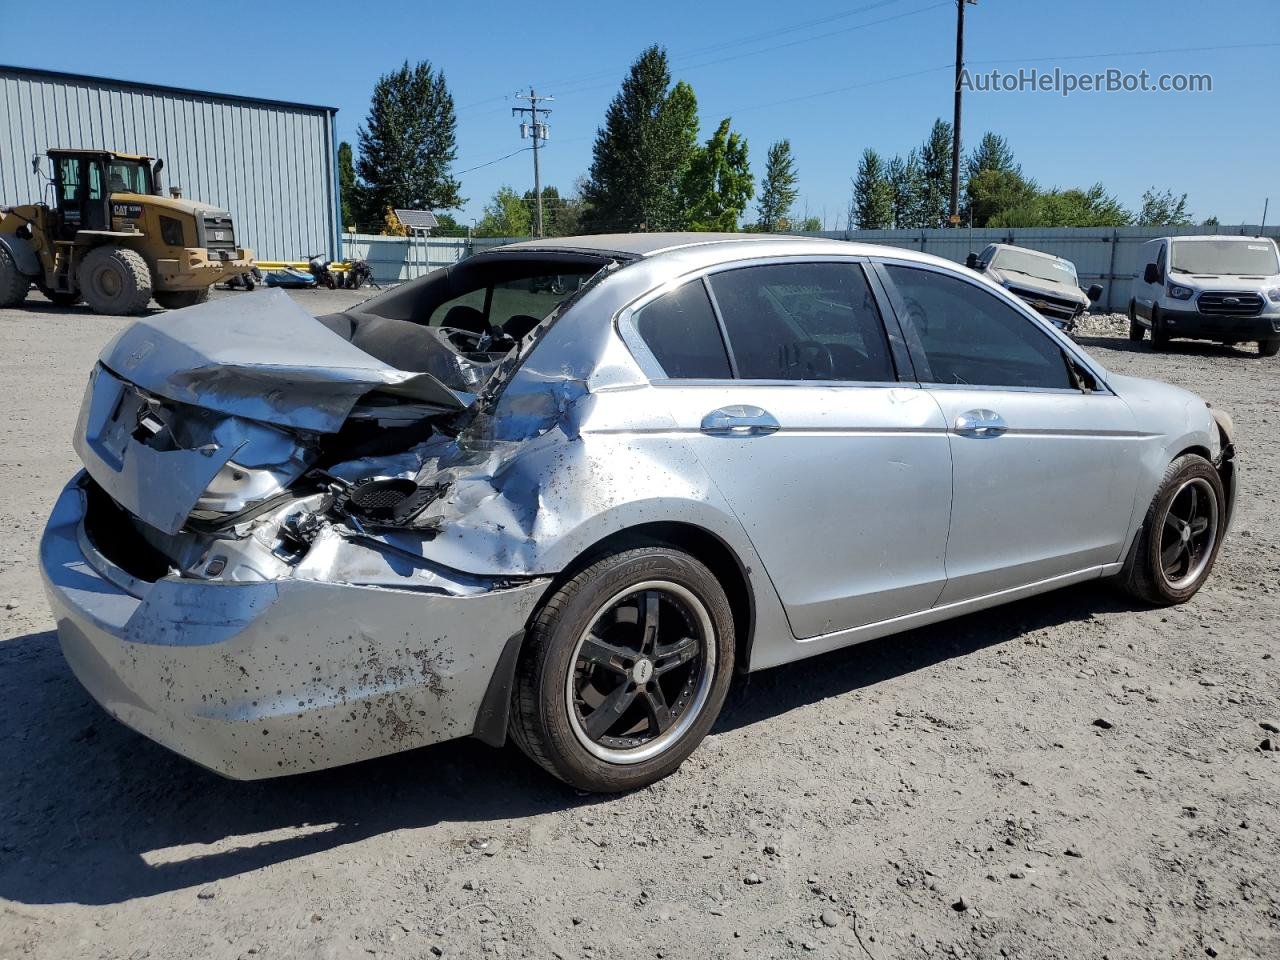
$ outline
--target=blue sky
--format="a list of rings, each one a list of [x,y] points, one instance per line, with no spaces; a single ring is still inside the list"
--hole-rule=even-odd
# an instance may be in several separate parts
[[[675,76],[694,85],[706,137],[724,115],[748,138],[757,179],[770,141],[788,137],[797,157],[801,194],[797,208],[842,228],[858,156],[867,145],[889,155],[921,142],[936,117],[951,118],[955,12],[951,0],[813,0],[795,6],[759,0],[649,0],[628,6],[595,2],[489,3],[355,2],[233,6],[214,14],[207,5],[139,2],[127,6],[131,22],[121,23],[118,5],[63,0],[54,24],[41,4],[4,0],[0,62],[337,106],[339,137],[354,142],[376,78],[404,60],[428,59],[444,70],[458,106],[458,171],[485,163],[522,147],[511,95],[530,86],[556,97],[542,179],[565,190],[589,167],[594,134],[632,59],[650,42],[667,47]],[[990,128],[1006,136],[1025,171],[1044,186],[1086,185],[1098,180],[1133,208],[1149,185],[1187,193],[1195,217],[1218,216],[1223,223],[1258,222],[1266,195],[1272,198],[1272,222],[1280,221],[1280,123],[1280,1],[1128,0],[982,0],[967,9],[967,58],[973,70],[1026,68],[1209,73],[1212,93],[971,93],[965,98],[965,144]],[[531,188],[532,164],[527,151],[462,176],[466,221],[502,183]]]

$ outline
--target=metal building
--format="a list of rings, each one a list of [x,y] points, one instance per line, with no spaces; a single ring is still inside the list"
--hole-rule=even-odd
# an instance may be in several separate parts
[[[321,252],[334,259],[340,254],[340,229],[333,108],[49,71],[0,65],[0,203],[12,205],[40,200],[43,186],[31,168],[31,157],[52,147],[111,149],[163,158],[165,184],[181,187],[184,196],[216,205],[231,212],[239,243],[252,248],[260,260],[297,259]]]

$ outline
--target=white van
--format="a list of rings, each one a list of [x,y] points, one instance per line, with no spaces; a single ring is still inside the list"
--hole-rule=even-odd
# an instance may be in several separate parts
[[[1165,237],[1144,244],[1141,274],[1135,275],[1129,307],[1130,340],[1141,341],[1150,328],[1154,348],[1163,349],[1173,337],[1216,341],[1227,345],[1255,341],[1261,356],[1273,356],[1280,352],[1280,254],[1271,238],[1214,235]]]

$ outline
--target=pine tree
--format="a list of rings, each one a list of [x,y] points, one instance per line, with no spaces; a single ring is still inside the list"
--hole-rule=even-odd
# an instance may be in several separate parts
[[[738,230],[738,221],[754,192],[754,184],[749,165],[747,141],[730,129],[730,118],[725,118],[705,145],[696,151],[683,180],[681,194],[684,205],[687,228],[696,231],[717,231],[732,232]]]
[[[582,194],[586,205],[582,226],[590,232],[679,229],[685,219],[680,203],[680,188],[697,147],[697,103],[691,87],[681,81],[673,89],[665,51],[655,44],[644,51],[632,66],[607,111],[604,126],[597,131],[589,177]]]
[[[895,191],[887,176],[886,165],[875,150],[866,148],[860,160],[857,175],[854,180],[853,197],[850,212],[850,228],[865,229],[886,229],[893,226],[895,217]]]
[[[375,85],[369,115],[358,133],[360,156],[357,168],[362,183],[360,191],[363,202],[359,216],[367,222],[381,221],[387,208],[440,210],[460,207],[465,201],[459,195],[459,183],[449,171],[456,156],[456,122],[454,103],[442,72],[434,70],[427,60],[410,67],[407,61],[399,69],[381,77]]]
[[[886,166],[886,176],[892,191],[893,226],[898,229],[912,229],[926,226],[923,210],[923,181],[917,151],[911,150],[905,159],[896,155]]]
[[[765,175],[761,183],[757,227],[762,232],[776,232],[790,229],[790,211],[798,195],[796,174],[789,140],[783,139],[772,144],[768,151]]]
[[[938,118],[920,150],[919,158],[922,181],[920,212],[923,227],[940,227],[947,219],[949,210],[952,154],[952,125],[948,122]]]
[[[351,144],[344,140],[339,146],[337,156],[337,166],[339,186],[340,212],[343,225],[348,230],[356,230],[359,224],[356,212],[358,203],[356,181]]]

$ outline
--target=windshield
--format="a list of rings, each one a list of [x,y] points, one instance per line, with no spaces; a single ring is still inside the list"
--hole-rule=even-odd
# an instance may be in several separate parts
[[[1280,273],[1275,245],[1269,240],[1248,241],[1242,240],[1183,240],[1172,242],[1171,271],[1177,273],[1212,275],[1244,275],[1269,276]]]
[[[1075,268],[1070,262],[1016,250],[1002,249],[997,251],[990,265],[998,269],[1021,273],[1040,279],[1078,285]]]
[[[114,159],[107,164],[107,180],[109,193],[126,193],[151,194],[151,170],[145,162]]]

